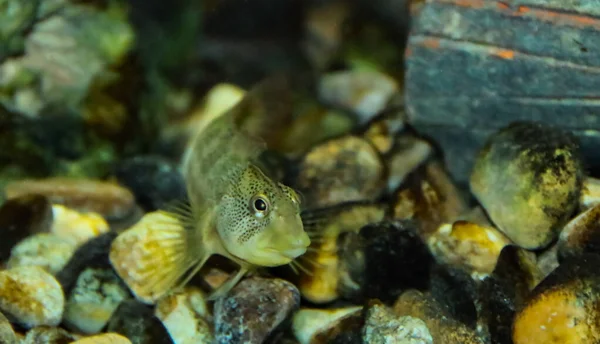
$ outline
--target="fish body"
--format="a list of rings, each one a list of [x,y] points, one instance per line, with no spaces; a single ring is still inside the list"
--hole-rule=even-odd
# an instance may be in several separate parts
[[[183,169],[188,191],[189,207],[174,207],[146,214],[138,224],[119,235],[111,247],[110,259],[116,271],[141,301],[152,303],[167,293],[184,285],[197,273],[210,256],[216,254],[229,258],[241,266],[239,272],[212,294],[209,300],[225,294],[249,271],[259,267],[269,267],[285,265],[306,252],[310,240],[303,227],[298,196],[291,188],[268,177],[257,165],[257,160],[266,147],[264,143],[244,130],[244,117],[234,108],[213,120],[196,136],[184,163]]]

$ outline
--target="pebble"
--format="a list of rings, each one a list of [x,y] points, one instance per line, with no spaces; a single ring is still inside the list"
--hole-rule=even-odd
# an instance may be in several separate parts
[[[402,133],[405,128],[405,122],[403,116],[395,112],[386,112],[379,116],[365,127],[362,132],[362,136],[370,142],[382,155],[387,156],[393,155],[393,150],[398,147],[401,151],[413,145],[412,144],[414,137],[410,135],[403,135]],[[408,142],[404,140],[408,138]]]
[[[97,335],[88,337],[80,339],[71,343],[72,344],[133,344],[129,339],[118,334],[112,333],[104,333]]]
[[[122,302],[112,316],[107,327],[107,332],[113,332],[126,337],[134,344],[175,344],[171,338],[168,331],[159,319],[153,315],[152,308],[133,299],[129,299]]]
[[[471,191],[485,209],[496,226],[518,245],[527,249],[536,249],[545,247],[558,236],[558,232],[578,206],[583,179],[583,170],[577,139],[570,133],[540,123],[528,122],[515,122],[493,134],[488,140],[477,156],[470,179]]]
[[[514,344],[549,344],[568,343],[572,344],[595,343],[600,342],[600,301],[600,281],[597,270],[600,265],[600,256],[593,254],[583,254],[576,257],[566,259],[532,291],[525,305],[516,314],[512,328],[512,337]]]
[[[434,263],[434,259],[427,247],[418,235],[415,224],[409,221],[396,221],[371,224],[362,227],[358,235],[351,235],[354,233],[344,233],[344,236],[348,236],[352,239],[345,239],[340,235],[340,259],[345,261],[346,270],[352,281],[357,284],[356,292],[345,296],[364,301],[364,300],[376,298],[385,303],[393,303],[404,290],[411,289],[427,289],[430,270]]]
[[[118,233],[113,232],[108,232],[92,239],[84,244],[80,246],[76,250],[67,264],[56,276],[64,291],[65,295],[69,295],[72,289],[75,285],[81,273],[88,268],[112,268],[108,257],[111,245]]]
[[[216,301],[214,307],[214,318],[215,338],[217,343],[254,343],[258,344],[263,342],[279,324],[285,320],[300,306],[300,293],[294,285],[286,280],[251,277],[242,280],[227,296]]]
[[[497,265],[492,274],[484,279],[479,287],[478,299],[479,311],[479,321],[478,326],[486,331],[492,343],[512,343],[512,326],[516,310],[522,308],[532,289],[538,284],[542,277],[535,262],[535,254],[513,245],[509,245],[503,249],[498,259]]]
[[[318,88],[319,98],[325,103],[351,112],[358,117],[360,123],[366,123],[379,113],[385,109],[395,94],[399,91],[399,87],[396,81],[392,78],[379,72],[371,70],[351,70],[349,71],[338,71],[329,73],[322,76],[318,84]]]
[[[430,285],[428,291],[431,296],[444,310],[452,318],[466,325],[470,328],[476,328],[478,319],[478,307],[479,303],[478,296],[478,283],[465,270],[446,265],[435,265],[432,270],[430,276]]]
[[[37,233],[49,231],[52,221],[51,203],[44,197],[39,195],[26,195],[7,200],[0,208],[0,238],[0,262],[9,258],[14,245],[31,235]]]
[[[200,290],[189,286],[182,292],[171,294],[159,300],[156,306],[155,313],[156,317],[160,319],[169,332],[175,344],[183,344],[212,343],[214,339],[212,333],[212,329],[208,322],[201,316],[206,313],[204,296]]]
[[[97,213],[92,212],[80,213],[61,205],[52,205],[53,219],[53,223],[51,228],[51,232],[66,240],[70,241],[77,246],[81,245],[93,238],[105,233],[110,230],[109,226],[105,219]]]
[[[37,266],[22,266],[7,270],[0,271],[0,309],[8,318],[26,328],[44,325],[51,326],[57,326],[61,321],[63,313],[65,301],[62,289],[60,285],[56,279],[42,268]]]
[[[385,171],[383,162],[377,150],[365,139],[355,136],[344,136],[344,137],[332,139],[314,147],[305,155],[300,163],[299,172],[292,185],[304,195],[304,203],[309,204],[314,208],[323,207],[349,201],[374,200],[379,196],[384,185],[385,180],[384,176]]]
[[[63,322],[67,328],[73,331],[88,334],[95,334],[100,332],[106,325],[114,312],[122,301],[130,297],[129,291],[116,275],[111,269],[98,269],[88,268],[79,275],[78,279],[67,300],[65,309]]]
[[[39,194],[47,197],[52,204],[60,204],[72,209],[82,212],[94,212],[99,214],[107,220],[118,219],[124,218],[134,210],[135,206],[135,197],[130,191],[123,187],[113,183],[104,181],[88,179],[77,179],[62,177],[51,177],[43,179],[31,179],[15,181],[8,184],[5,188],[6,197],[10,199],[29,194]]]
[[[39,233],[26,238],[13,247],[10,257],[6,264],[7,269],[22,266],[38,266],[43,268],[51,274],[56,275],[66,265],[73,255],[77,247],[71,242],[62,238],[55,234],[51,233]]]
[[[563,228],[559,236],[557,244],[557,252],[559,260],[566,257],[578,255],[586,252],[600,254],[600,204],[588,209],[571,220]]]
[[[406,177],[424,163],[433,154],[433,149],[431,145],[424,140],[411,135],[402,135],[396,139],[392,148],[387,157],[384,158],[389,171],[387,187],[388,191],[395,191],[404,181]]]
[[[368,309],[366,315],[365,324],[362,330],[362,338],[364,343],[375,344],[433,344],[433,340],[425,323],[420,319],[408,316],[398,317],[394,312],[383,305],[375,304]]]
[[[411,219],[419,222],[419,231],[422,238],[427,238],[438,230],[443,223],[452,223],[467,213],[469,209],[463,196],[446,171],[442,163],[436,160],[432,160],[421,166],[407,176],[404,184],[395,192],[393,203],[393,217],[400,220]]]
[[[580,207],[580,210],[586,210],[595,206],[600,205],[600,179],[586,177],[583,182],[579,203]]]
[[[1,313],[0,314],[0,343],[5,344],[17,344],[18,340],[12,327],[10,323],[6,317]]]
[[[354,316],[360,316],[363,306],[350,306],[350,307],[327,309],[313,309],[307,308],[301,309],[293,315],[292,322],[292,330],[296,339],[302,344],[314,344],[327,343],[328,338],[327,334],[339,326],[345,320]]]
[[[183,200],[187,198],[187,193],[184,179],[177,166],[170,161],[162,157],[149,155],[147,156],[137,156],[123,161],[116,167],[114,175],[120,184],[125,186],[132,191],[135,196],[137,202],[147,213],[158,209],[162,209],[173,201]]]
[[[408,290],[400,296],[394,305],[394,312],[400,316],[409,316],[423,320],[428,328],[434,343],[455,344],[483,344],[484,342],[476,333],[474,329],[470,328],[459,321],[453,318],[429,295],[420,292],[416,290]]]
[[[57,344],[72,343],[76,338],[74,335],[61,328],[57,327],[39,326],[32,329],[27,332],[24,338],[21,342],[23,344]]]
[[[496,265],[497,260],[503,247],[512,242],[501,232],[492,227],[482,226],[475,223],[464,221],[457,221],[451,224],[447,223],[439,227],[438,231],[429,237],[427,242],[428,246],[438,262],[445,263],[464,268],[472,272],[474,277],[481,278],[492,272]]]

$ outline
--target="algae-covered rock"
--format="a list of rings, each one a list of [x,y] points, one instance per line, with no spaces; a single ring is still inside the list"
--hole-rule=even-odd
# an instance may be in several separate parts
[[[493,223],[520,247],[534,249],[546,246],[557,237],[559,231],[577,207],[583,179],[583,172],[578,140],[568,132],[542,123],[532,122],[515,122],[492,135],[477,157],[470,182],[472,192],[486,210]]]

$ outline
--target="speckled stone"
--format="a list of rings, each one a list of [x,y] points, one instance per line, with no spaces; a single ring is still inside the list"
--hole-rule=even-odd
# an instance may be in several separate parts
[[[251,277],[243,280],[225,297],[217,300],[214,307],[215,337],[217,343],[228,343],[232,344],[239,343],[262,343],[268,335],[295,310],[300,306],[300,293],[294,285],[286,280]]]
[[[65,299],[60,285],[56,279],[42,268],[35,266],[26,266],[0,271],[0,310],[10,319],[26,328],[45,325],[52,326],[57,326],[61,321],[65,303]]]
[[[512,325],[512,339],[514,344],[573,344],[596,343],[600,342],[600,278],[598,274],[598,266],[600,266],[600,255],[587,253],[564,259],[559,266],[542,281],[530,292],[523,306],[518,307]]]
[[[420,292],[416,290],[408,290],[400,296],[394,305],[394,312],[400,316],[409,316],[423,320],[428,328],[434,343],[455,344],[483,344],[486,342],[476,333],[475,329],[471,328],[454,318],[439,304],[429,295]]]
[[[87,334],[95,334],[101,331],[109,321],[113,313],[122,301],[130,296],[129,291],[112,270],[108,269],[96,269],[88,268],[80,274],[75,286],[69,296],[66,306],[64,316],[64,324],[71,330]]]
[[[21,266],[38,266],[43,268],[50,273],[55,275],[65,266],[76,250],[76,246],[71,242],[51,233],[38,233],[23,240],[13,247],[10,258],[7,262],[7,268],[11,268]]]
[[[384,305],[376,304],[370,307],[367,311],[364,328],[362,330],[363,342],[371,344],[432,344],[433,340],[425,323],[420,319],[408,316],[398,317],[394,312]]]

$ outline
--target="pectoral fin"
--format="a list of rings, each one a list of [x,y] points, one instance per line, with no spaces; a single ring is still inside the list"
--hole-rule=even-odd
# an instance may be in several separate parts
[[[194,241],[189,240],[190,231],[186,230],[175,214],[159,211],[147,214],[135,225],[119,235],[112,244],[109,259],[116,272],[124,281],[139,300],[145,303],[152,304],[166,294],[173,290],[190,269],[194,268],[191,273],[196,273],[208,258],[208,254],[202,251],[202,247],[191,247]],[[185,280],[189,280],[189,275]]]

